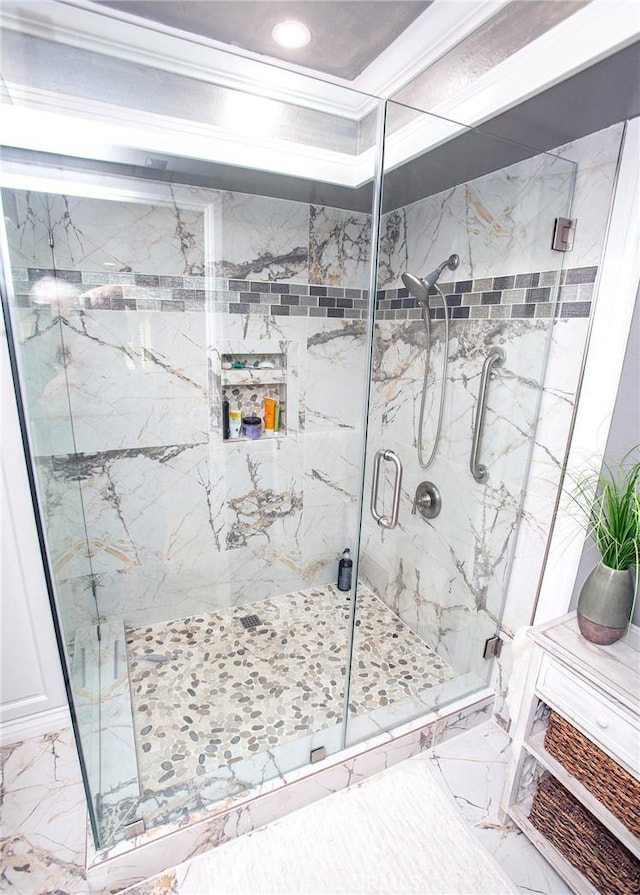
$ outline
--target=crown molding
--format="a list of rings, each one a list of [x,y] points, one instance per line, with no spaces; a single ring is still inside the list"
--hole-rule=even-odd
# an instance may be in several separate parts
[[[363,119],[375,106],[378,97],[389,97],[505,5],[510,0],[467,0],[463,3],[437,0],[385,51],[352,82],[274,59],[267,63],[260,55],[162,25],[86,0],[42,0],[26,3],[15,0],[5,0],[0,6],[0,26],[23,34],[68,45],[239,90],[357,120]]]
[[[298,105],[358,120],[377,102],[375,98],[358,94],[349,84],[328,80],[315,80],[311,74],[265,63],[257,57],[193,35],[179,36],[173,30],[151,23],[141,24],[141,20],[105,7],[100,7],[87,0],[38,0],[26,4],[15,0],[4,0],[0,6],[0,26],[30,36],[121,59],[128,62]]]
[[[572,76],[640,39],[640,18],[636,3],[628,0],[592,0],[588,4],[544,34],[478,78],[470,87],[435,105],[430,105],[426,95],[422,107],[431,114],[451,119],[471,127],[479,125]]]
[[[447,0],[433,0],[431,5],[385,50],[351,83],[353,87],[365,93],[383,98],[390,98],[409,83],[442,56],[508,4],[511,0],[481,0],[458,3]]]
[[[87,157],[118,160],[119,145],[151,153],[163,153],[263,170],[291,176],[317,179],[355,189],[372,178],[374,151],[349,155],[273,138],[263,138],[257,147],[254,135],[232,135],[221,127],[127,108],[10,84],[8,89],[19,106],[2,108],[8,145]],[[385,167],[387,171],[453,137],[466,127],[478,125],[639,39],[640,27],[635,5],[625,0],[594,0],[517,53],[477,79],[471,87],[429,109],[427,96],[424,102],[429,114],[419,112],[408,125],[388,137],[385,153]],[[89,0],[66,0],[60,3],[28,3],[29,10],[54,7],[89,15],[94,26],[100,21],[122,28],[122,23],[78,9],[77,4],[89,5]],[[252,66],[236,79],[238,68],[247,64],[245,59],[225,52],[224,61],[231,66],[231,80],[253,89],[257,86],[272,97],[263,80],[254,83],[251,79]],[[74,36],[87,50],[94,39],[79,31]],[[307,92],[327,85],[304,76]],[[282,70],[260,63],[260,72],[286,74]],[[51,40],[51,33],[40,15],[37,27]],[[103,53],[111,40],[109,31],[103,31]],[[219,83],[218,75],[209,71],[207,79]],[[367,97],[371,109],[379,101]],[[155,65],[160,65],[163,59],[154,54]],[[176,52],[176,37],[170,37],[171,45]],[[194,61],[184,62],[184,56],[180,60],[188,69]],[[177,41],[184,54],[185,41]],[[93,122],[88,132],[86,120]]]
[[[132,162],[130,153],[124,156],[121,147],[141,151],[140,166],[145,166],[142,154],[159,155],[166,154],[315,180],[355,189],[373,179],[375,152],[373,148],[357,155],[348,154],[273,138],[261,138],[258,152],[254,135],[250,132],[244,137],[220,127],[71,96],[7,83],[8,91],[17,105],[3,105],[4,144],[20,148],[99,160]]]

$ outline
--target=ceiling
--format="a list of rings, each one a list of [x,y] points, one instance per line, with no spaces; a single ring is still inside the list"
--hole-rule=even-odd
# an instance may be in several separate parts
[[[407,29],[431,4],[432,0],[317,0],[212,0],[172,0],[96,0],[100,5],[171,28],[284,62],[301,65],[316,72],[352,81]],[[298,20],[307,25],[312,35],[310,45],[296,51],[279,47],[271,36],[273,26],[287,19]]]
[[[324,203],[351,209],[370,208],[370,148],[375,144],[375,113],[346,105],[344,95],[371,103],[371,96],[391,96],[396,101],[388,108],[385,207],[407,204],[427,192],[436,192],[546,149],[551,149],[640,113],[640,45],[635,17],[629,16],[602,41],[599,60],[588,40],[611,24],[609,3],[625,6],[627,0],[435,0],[432,4],[326,0],[322,3],[237,0],[233,3],[138,0],[0,0],[0,24],[13,6],[12,28],[3,37],[3,64],[20,134],[32,123],[27,114],[60,101],[64,114],[95,121],[106,147],[130,147],[127,158],[107,154],[99,158],[143,170],[144,177],[265,194],[301,201],[316,201],[320,187]],[[316,9],[329,31],[348,43],[349,28],[335,25],[342,12],[408,6],[415,15],[398,39],[387,32],[392,48],[369,50],[377,59],[356,63],[366,67],[347,88],[344,79],[312,71],[308,57],[294,64],[257,55],[249,46],[245,24],[248,11]],[[93,145],[82,151],[88,132],[83,126],[70,141],[68,129],[45,129],[47,152],[95,157]],[[247,87],[268,104],[268,118],[259,119],[260,103],[245,107],[238,100]],[[24,147],[41,148],[43,128],[38,121],[24,136]],[[516,101],[495,106],[496,76],[503,92],[514,82]],[[382,54],[386,93],[370,87]],[[162,170],[147,167],[151,149],[163,162]],[[351,30],[360,45],[365,28],[351,19]],[[476,125],[484,133],[472,134],[456,120]],[[165,125],[165,118],[187,123],[173,130]],[[140,16],[143,10],[163,17],[163,23]],[[190,12],[176,31],[174,16]],[[236,54],[227,51],[240,40],[246,41]],[[481,14],[470,20],[470,6],[480,7]],[[203,15],[224,8],[225,17]],[[465,115],[455,115],[460,99]],[[51,42],[58,31],[65,40]]]

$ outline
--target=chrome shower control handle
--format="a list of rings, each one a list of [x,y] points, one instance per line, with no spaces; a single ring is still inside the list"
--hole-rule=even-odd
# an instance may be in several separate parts
[[[434,483],[425,481],[418,485],[415,493],[412,511],[413,516],[418,512],[425,519],[432,519],[439,515],[442,507],[442,499],[440,491]]]

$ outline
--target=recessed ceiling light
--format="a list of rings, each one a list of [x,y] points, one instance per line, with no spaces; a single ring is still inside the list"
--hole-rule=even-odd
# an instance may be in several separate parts
[[[272,30],[273,39],[282,47],[293,49],[304,47],[310,42],[311,34],[307,26],[300,22],[295,20],[287,20],[277,24]]]

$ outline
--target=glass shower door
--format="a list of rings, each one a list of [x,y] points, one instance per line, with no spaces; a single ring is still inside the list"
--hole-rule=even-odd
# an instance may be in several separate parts
[[[339,555],[357,541],[369,363],[370,301],[374,152],[355,168],[359,123],[340,119],[330,134],[327,114],[308,113],[303,138],[318,130],[322,159],[333,145],[330,166],[305,168],[308,180],[261,167],[258,157],[247,167],[164,155],[146,169],[137,150],[123,146],[102,162],[12,149],[3,153],[4,208],[13,209],[7,262],[15,285],[8,304],[29,430],[55,431],[55,408],[31,370],[41,363],[58,386],[68,416],[69,438],[47,446],[45,464],[30,452],[36,478],[51,500],[42,511],[43,527],[55,524],[70,581],[57,606],[77,716],[82,716],[86,690],[96,723],[77,726],[81,746],[88,754],[87,789],[99,847],[185,815],[249,791],[309,763],[316,748],[329,755],[341,749],[352,603],[335,586]],[[82,625],[73,613],[75,592],[94,601]],[[300,115],[281,109],[292,145]],[[277,404],[277,424],[266,426],[266,402]],[[263,101],[227,90],[231,110],[241,99]],[[31,388],[44,397],[37,413],[28,399]],[[97,643],[95,680],[85,669]],[[49,559],[56,588],[59,565],[56,551]],[[48,349],[49,328],[59,334],[55,349]],[[307,145],[300,152],[302,167],[315,150]],[[229,426],[233,413],[243,420],[239,432]],[[230,126],[225,138],[247,140]],[[375,119],[379,104],[364,98]]]
[[[486,641],[499,633],[533,442],[564,255],[550,250],[555,217],[569,217],[574,177],[574,164],[399,105],[388,103],[371,392],[369,410],[365,493],[378,492],[374,503],[382,525],[369,513],[364,514],[359,559],[358,621],[354,643],[348,743],[411,719],[483,688],[489,683],[493,662],[484,658]],[[403,466],[397,525],[388,528],[398,482],[396,464]],[[435,450],[433,462],[422,469],[417,444],[424,387],[422,462]],[[373,655],[380,674],[369,681],[362,671],[363,658]],[[439,442],[436,446],[444,357],[446,361],[446,385]],[[460,257],[457,266],[445,263],[453,253]],[[428,311],[422,310],[428,292]]]

